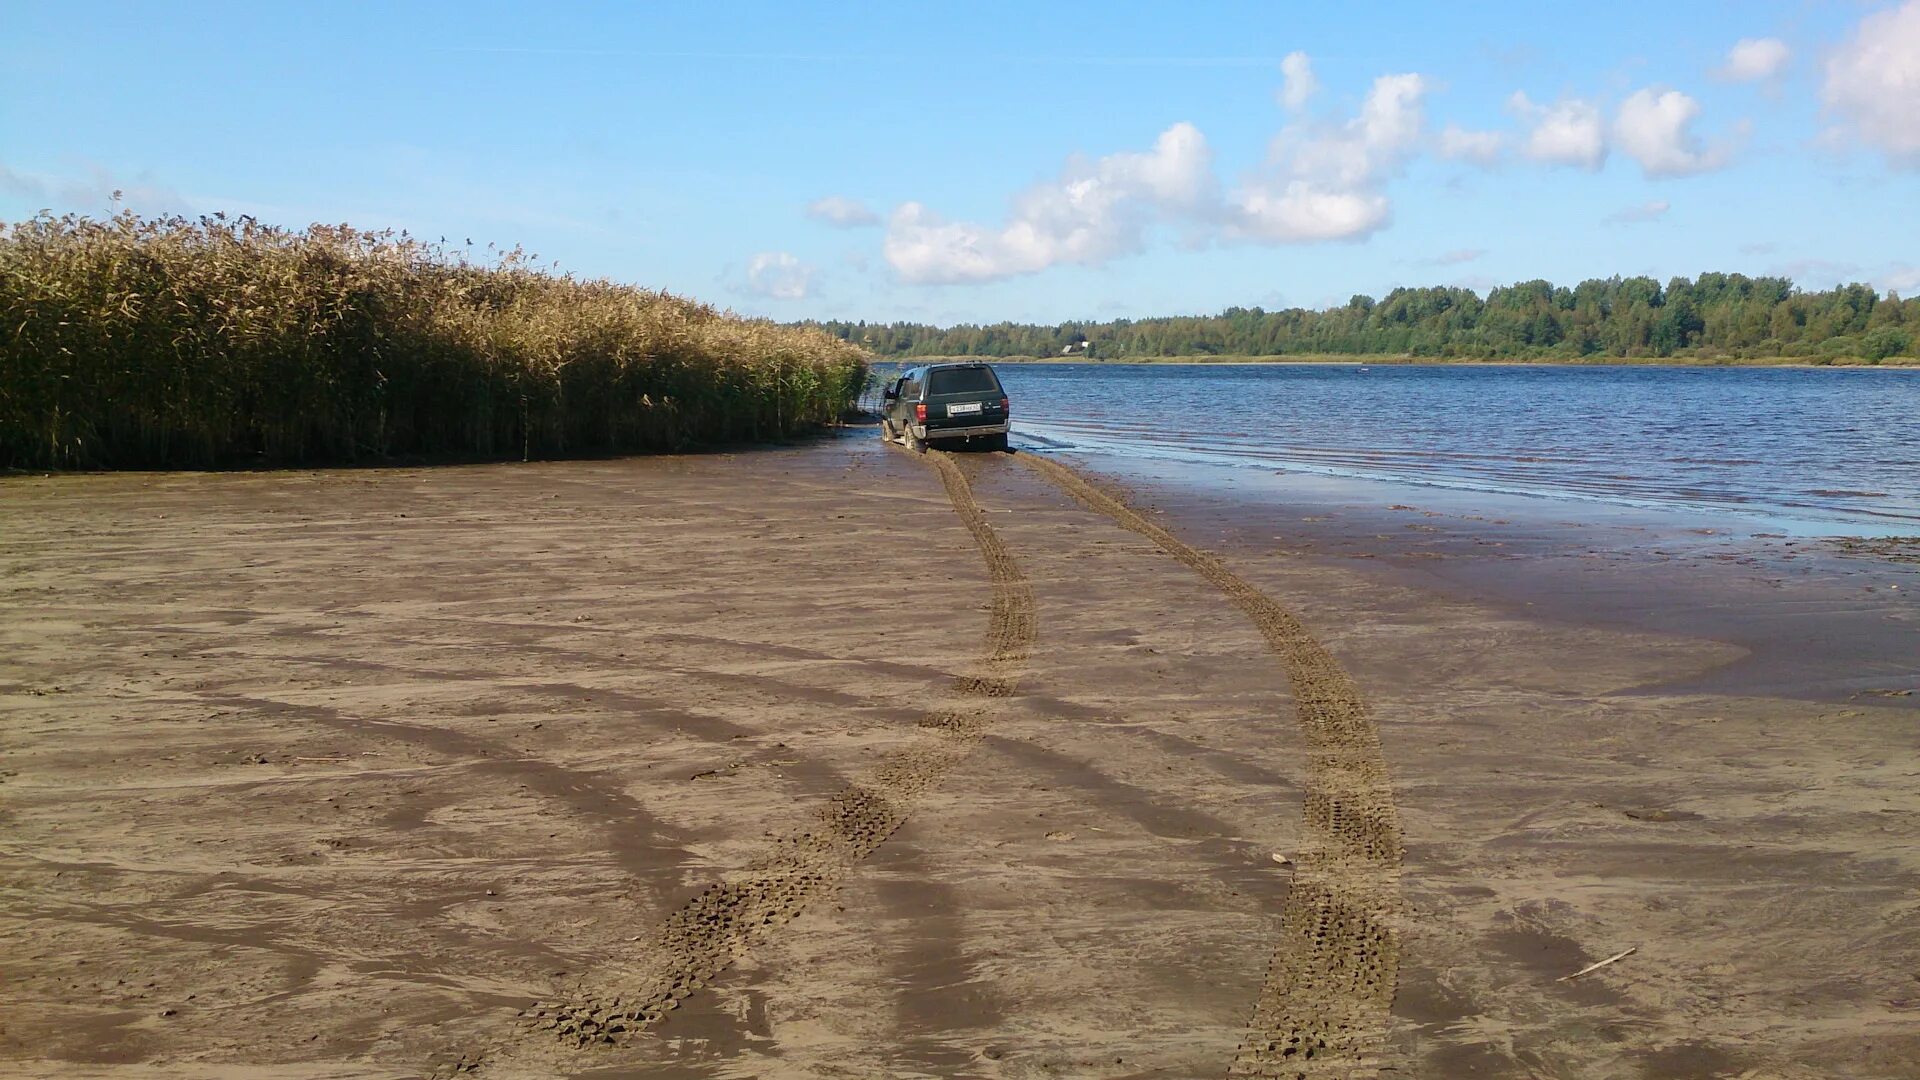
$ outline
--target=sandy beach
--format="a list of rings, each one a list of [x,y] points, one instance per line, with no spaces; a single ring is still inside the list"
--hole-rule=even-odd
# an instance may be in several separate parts
[[[732,454],[430,468],[0,478],[0,822],[0,1072],[33,1077],[1139,1077],[1892,1078],[1920,1076],[1920,674],[1906,647],[1920,625],[1920,565],[1768,540],[1657,538],[1507,518],[1483,506],[1398,504],[1307,486],[1250,497],[1102,478],[1099,463],[1045,455],[915,455],[853,429],[807,445]]]

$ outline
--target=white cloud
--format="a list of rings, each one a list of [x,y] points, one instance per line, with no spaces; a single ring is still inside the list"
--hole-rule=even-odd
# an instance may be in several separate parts
[[[1092,162],[1071,160],[1058,179],[1037,185],[1015,197],[1008,221],[999,227],[949,221],[917,202],[903,203],[891,216],[883,249],[886,259],[904,281],[919,283],[978,282],[1036,272],[1062,263],[1097,264],[1142,247],[1145,230],[1159,214],[1198,215],[1215,198],[1211,148],[1197,128],[1182,121],[1162,132],[1151,151],[1115,153]]]
[[[883,247],[884,257],[904,281],[926,284],[986,281],[1044,268],[1040,266],[1019,267],[994,249],[995,237],[985,228],[973,224],[949,222],[917,201],[901,204],[891,215]]]
[[[1236,201],[1238,233],[1273,242],[1290,243],[1360,238],[1382,228],[1390,219],[1391,206],[1385,196],[1371,191],[1330,188],[1310,181],[1292,180],[1281,186],[1251,186],[1243,190]]]
[[[47,195],[47,186],[35,177],[14,170],[0,162],[0,195],[26,199],[41,199]]]
[[[1424,136],[1426,80],[1414,73],[1378,77],[1355,116],[1342,124],[1303,122],[1287,126],[1273,141],[1266,165],[1224,199],[1212,168],[1212,150],[1194,126],[1179,122],[1160,135],[1151,151],[1112,154],[1094,161],[1070,160],[1058,179],[1036,185],[1014,197],[1007,220],[998,226],[950,220],[917,201],[901,204],[890,217],[882,253],[902,281],[925,284],[982,282],[1033,273],[1061,264],[1096,265],[1143,248],[1148,229],[1160,221],[1186,225],[1190,244],[1226,238],[1267,243],[1302,243],[1361,238],[1386,225],[1392,208],[1380,185],[1420,146]],[[1301,94],[1305,57],[1292,66],[1293,91]]]
[[[839,228],[854,228],[880,224],[880,216],[860,201],[839,196],[829,196],[812,201],[806,208],[806,216]]]
[[[1769,270],[1770,275],[1787,277],[1803,288],[1816,289],[1834,288],[1844,283],[1858,282],[1862,267],[1852,262],[1830,260],[1814,257],[1808,257],[1777,265]]]
[[[1609,224],[1625,224],[1648,223],[1658,220],[1668,213],[1671,208],[1670,203],[1664,200],[1652,200],[1645,203],[1623,209],[1607,216],[1604,220]]]
[[[1425,261],[1426,265],[1439,266],[1458,265],[1477,260],[1486,254],[1485,249],[1459,249],[1445,252]]]
[[[1290,111],[1299,111],[1321,87],[1312,69],[1310,59],[1305,52],[1295,51],[1283,58],[1281,65],[1284,85],[1278,95],[1279,102]]]
[[[1459,275],[1445,283],[1451,287],[1465,289],[1484,296],[1504,283],[1500,280],[1488,275]]]
[[[1421,75],[1410,73],[1378,77],[1364,103],[1356,126],[1370,148],[1398,153],[1409,148],[1418,137],[1425,123],[1423,99],[1428,86]]]
[[[1421,75],[1410,73],[1377,77],[1355,118],[1338,127],[1289,127],[1273,140],[1268,175],[1248,181],[1231,196],[1227,234],[1270,242],[1291,243],[1361,238],[1387,225],[1391,215],[1390,201],[1378,190],[1382,180],[1402,164],[1418,143],[1425,126],[1424,98],[1428,85]]]
[[[1920,290],[1920,267],[1904,264],[1891,265],[1873,283],[1884,292],[1895,292],[1907,297]]]
[[[1658,93],[1651,89],[1643,89],[1626,98],[1617,112],[1613,127],[1614,140],[1623,152],[1637,160],[1649,177],[1674,177],[1698,174],[1723,167],[1731,157],[1731,147],[1725,144],[1704,147],[1690,129],[1700,110],[1699,102],[1676,89]]]
[[[1464,129],[1456,125],[1450,124],[1440,133],[1438,149],[1441,156],[1448,159],[1469,161],[1481,165],[1489,165],[1498,161],[1504,150],[1505,134],[1494,131],[1477,131]]]
[[[1846,132],[1884,151],[1894,163],[1920,168],[1920,0],[1908,0],[1900,5],[1865,16],[1853,34],[1828,58],[1823,95],[1826,106],[1843,120]]]
[[[1549,106],[1536,105],[1524,92],[1516,92],[1509,100],[1509,107],[1531,126],[1521,150],[1530,159],[1548,164],[1574,166],[1591,171],[1598,170],[1604,162],[1607,151],[1601,114],[1597,105],[1578,99],[1566,99]]]
[[[746,290],[755,295],[783,300],[805,299],[812,294],[817,268],[803,262],[793,255],[785,252],[764,252],[753,255],[748,262],[746,276]]]
[[[129,209],[149,215],[193,212],[193,203],[179,192],[144,175],[129,180],[115,176],[101,165],[88,165],[86,177],[56,176],[17,170],[0,162],[0,195],[39,204],[34,208],[101,214],[117,209]]]
[[[1750,82],[1776,78],[1784,71],[1791,57],[1790,48],[1782,41],[1775,38],[1749,38],[1738,41],[1729,51],[1722,65],[1714,74],[1725,81]]]

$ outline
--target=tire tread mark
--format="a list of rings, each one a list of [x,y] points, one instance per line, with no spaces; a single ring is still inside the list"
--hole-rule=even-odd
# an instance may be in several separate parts
[[[501,1066],[516,1048],[543,1035],[569,1048],[618,1044],[654,1025],[821,896],[832,891],[849,870],[876,849],[904,823],[920,798],[975,749],[998,715],[996,700],[1011,695],[1029,656],[1037,628],[1032,589],[1010,552],[988,523],[964,474],[947,454],[935,451],[925,455],[938,473],[947,495],[984,559],[993,590],[983,658],[954,682],[960,704],[931,710],[916,724],[924,736],[886,756],[871,772],[829,798],[807,824],[777,837],[741,870],[705,888],[664,920],[649,944],[615,977],[561,1001],[542,1001],[522,1012],[522,1029],[505,1045],[442,1063],[436,1073],[450,1075]]]
[[[1401,834],[1378,731],[1356,686],[1338,662],[1288,610],[1228,569],[1218,557],[1191,546],[1065,465],[1024,453],[1018,459],[1086,507],[1143,536],[1217,588],[1256,625],[1285,668],[1309,754],[1303,837],[1295,877],[1281,916],[1281,935],[1245,1036],[1227,1073],[1234,1077],[1355,1080],[1376,1076],[1398,976]]]

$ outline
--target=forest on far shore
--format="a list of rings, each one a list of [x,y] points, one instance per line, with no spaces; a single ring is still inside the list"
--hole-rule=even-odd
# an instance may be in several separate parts
[[[1920,336],[1920,298],[1905,300],[1858,283],[1818,292],[1797,289],[1789,278],[1706,272],[1695,279],[1675,277],[1664,285],[1649,277],[1590,279],[1570,288],[1539,279],[1492,289],[1485,297],[1461,287],[1397,288],[1381,299],[1356,294],[1346,305],[1324,310],[1234,307],[1217,314],[1035,325],[1011,323],[941,327],[923,324],[832,321],[806,323],[885,356],[1084,357],[1111,360],[1221,355],[1258,357],[1319,354],[1398,355],[1442,359],[1526,359],[1600,362],[1639,359],[1867,361],[1913,356]]]

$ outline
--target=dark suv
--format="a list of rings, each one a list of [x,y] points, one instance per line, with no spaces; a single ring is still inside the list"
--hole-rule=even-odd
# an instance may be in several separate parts
[[[882,426],[884,437],[923,451],[929,442],[970,444],[1003,451],[1008,447],[1010,402],[993,369],[984,363],[947,363],[904,369],[883,391]]]

